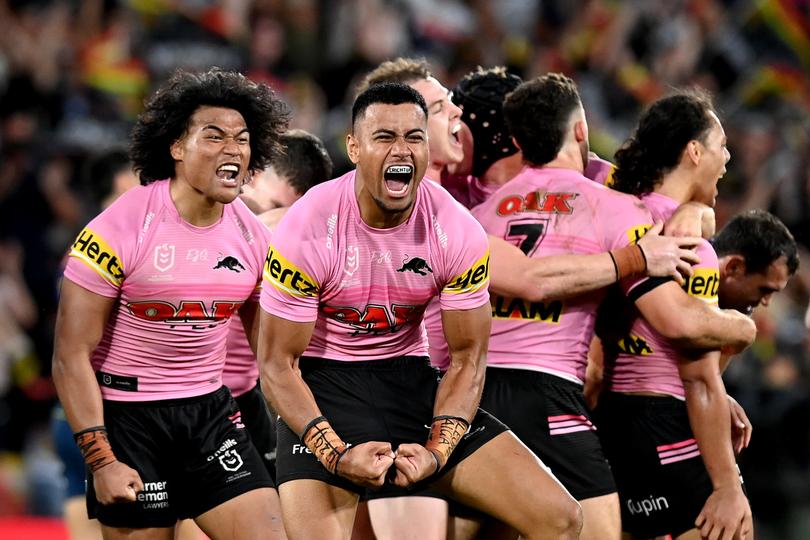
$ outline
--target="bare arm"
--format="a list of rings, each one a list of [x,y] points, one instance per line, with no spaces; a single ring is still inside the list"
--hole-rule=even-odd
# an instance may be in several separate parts
[[[716,227],[715,214],[714,210],[710,207],[704,204],[698,202],[690,201],[680,205],[673,215],[667,220],[664,230],[665,234],[672,236],[699,236],[708,239],[714,236]]]
[[[696,522],[704,537],[715,529],[714,533],[723,538],[730,537],[741,527],[744,536],[751,528],[751,511],[741,485],[732,448],[729,403],[719,371],[719,351],[712,351],[693,359],[680,359],[679,364],[679,373],[684,384],[686,403],[690,424],[714,488],[713,492],[705,504]]]
[[[449,415],[462,417],[469,422],[475,416],[483,389],[486,365],[486,356],[491,325],[491,309],[488,303],[478,308],[461,311],[442,311],[442,324],[449,351],[451,363],[439,386],[434,407],[434,415]]]
[[[93,477],[97,498],[103,504],[125,501],[134,501],[137,493],[144,488],[137,472],[115,459],[103,428],[104,420],[101,393],[90,360],[91,355],[102,337],[109,316],[116,299],[95,294],[64,278],[62,283],[61,294],[56,322],[53,364],[53,379],[69,424],[74,432],[84,435],[77,440]]]
[[[638,298],[634,303],[646,320],[663,336],[671,340],[680,347],[692,349],[705,349],[712,350],[729,347],[740,351],[750,345],[756,336],[756,327],[751,319],[734,310],[721,310],[698,299],[690,296],[674,282],[662,284]]]
[[[543,257],[527,257],[520,249],[500,238],[489,235],[490,253],[491,291],[504,296],[519,297],[534,302],[568,298],[609,286],[617,281],[616,267],[608,252],[586,255],[555,255]],[[656,225],[639,242],[647,262],[646,275],[658,277],[671,277],[679,283],[683,281],[682,275],[691,275],[691,265],[700,261],[690,248],[698,242],[699,238],[685,237],[677,238],[660,236],[661,225]]]
[[[244,329],[247,340],[254,355],[256,355],[258,346],[259,324],[259,320],[258,313],[259,305],[257,301],[246,301],[239,310],[240,319]]]

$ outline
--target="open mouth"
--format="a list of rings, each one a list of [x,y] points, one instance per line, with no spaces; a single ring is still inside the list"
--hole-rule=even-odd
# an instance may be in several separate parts
[[[386,169],[383,176],[386,188],[390,195],[397,197],[405,195],[413,177],[413,167],[410,165],[392,165]]]
[[[237,186],[237,177],[240,169],[238,165],[230,163],[221,165],[216,171],[216,174],[219,179],[223,181],[223,183],[229,186]]]
[[[451,138],[454,143],[461,146],[460,130],[461,132],[462,126],[460,123],[454,126],[451,130]]]

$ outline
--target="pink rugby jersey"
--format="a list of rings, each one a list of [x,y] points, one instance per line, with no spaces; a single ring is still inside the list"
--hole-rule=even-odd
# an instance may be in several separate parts
[[[294,322],[317,322],[305,355],[344,361],[385,359],[405,355],[427,355],[428,349],[423,320],[425,305],[437,295],[443,310],[462,310],[480,307],[488,302],[489,258],[487,239],[479,224],[441,187],[430,181],[420,182],[412,213],[407,221],[391,229],[374,229],[362,221],[354,189],[355,171],[313,188],[291,207],[276,229],[265,263],[261,302],[263,310]]]
[[[471,211],[487,232],[513,243],[531,257],[565,254],[595,254],[626,246],[636,241],[649,227],[652,221],[649,213],[639,199],[616,192],[588,179],[575,170],[559,168],[527,168],[495,193],[489,200]],[[596,309],[604,296],[604,291],[600,290],[563,301],[535,302],[493,295],[491,299],[493,319],[488,358],[488,365],[542,371],[579,383],[583,383],[590,341],[593,333]]]
[[[259,370],[255,354],[250,347],[241,318],[238,313],[233,313],[228,332],[226,346],[227,350],[223,373],[223,384],[228,387],[234,397],[242,396],[256,385],[259,375]]]
[[[615,344],[619,354],[614,362],[606,361],[605,370],[605,389],[618,392],[651,392],[674,396],[683,399],[685,394],[678,370],[677,351],[672,347],[667,339],[661,336],[641,317],[636,317],[629,335],[620,340]],[[714,305],[718,304],[719,269],[717,256],[711,244],[704,240],[698,246],[696,250],[701,262],[693,267],[693,276],[687,279],[683,287],[688,294]],[[642,198],[656,221],[665,221],[675,212],[679,205],[675,200],[661,194],[651,193]],[[644,280],[638,286],[643,287]]]
[[[85,289],[100,295],[117,299],[101,340],[91,357],[104,399],[120,401],[148,401],[196,396],[214,391],[221,386],[229,318],[247,300],[257,301],[263,262],[269,240],[269,231],[239,199],[225,206],[221,220],[209,227],[195,227],[181,218],[170,196],[170,181],[158,181],[131,190],[89,223],[73,243],[64,276]]]

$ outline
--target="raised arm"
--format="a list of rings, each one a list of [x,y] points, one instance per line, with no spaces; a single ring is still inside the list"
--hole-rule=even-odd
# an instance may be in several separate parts
[[[94,294],[69,280],[63,279],[56,323],[52,374],[59,398],[89,470],[93,473],[97,499],[103,504],[125,501],[135,501],[136,492],[143,490],[142,482],[135,471],[116,459],[108,441],[104,421],[101,393],[90,359],[103,334],[108,318],[117,299]]]
[[[724,348],[740,351],[749,346],[756,336],[756,327],[751,319],[734,310],[722,310],[688,294],[675,282],[662,284],[647,292],[635,300],[635,305],[647,321],[663,336],[671,340],[678,346],[684,348],[718,350]]]

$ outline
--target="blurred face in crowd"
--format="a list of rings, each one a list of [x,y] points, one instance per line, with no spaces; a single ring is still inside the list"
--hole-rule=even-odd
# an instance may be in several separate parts
[[[460,162],[464,156],[464,149],[459,135],[462,128],[461,117],[462,110],[451,101],[449,90],[432,77],[409,84],[416,90],[421,93],[428,107],[428,132],[431,167],[441,169],[450,164]]]
[[[356,122],[352,133],[347,138],[348,157],[357,165],[356,191],[364,220],[370,224],[380,221],[390,223],[393,214],[402,214],[401,220],[406,219],[416,197],[417,188],[423,177],[428,163],[427,123],[423,111],[416,103],[406,103],[397,105],[374,103],[368,107]]]
[[[238,195],[247,176],[251,156],[250,137],[246,124],[241,114],[236,110],[222,107],[200,106],[190,119],[186,133],[171,145],[171,154],[175,161],[175,177],[196,192],[209,200],[226,204],[232,202]]]

